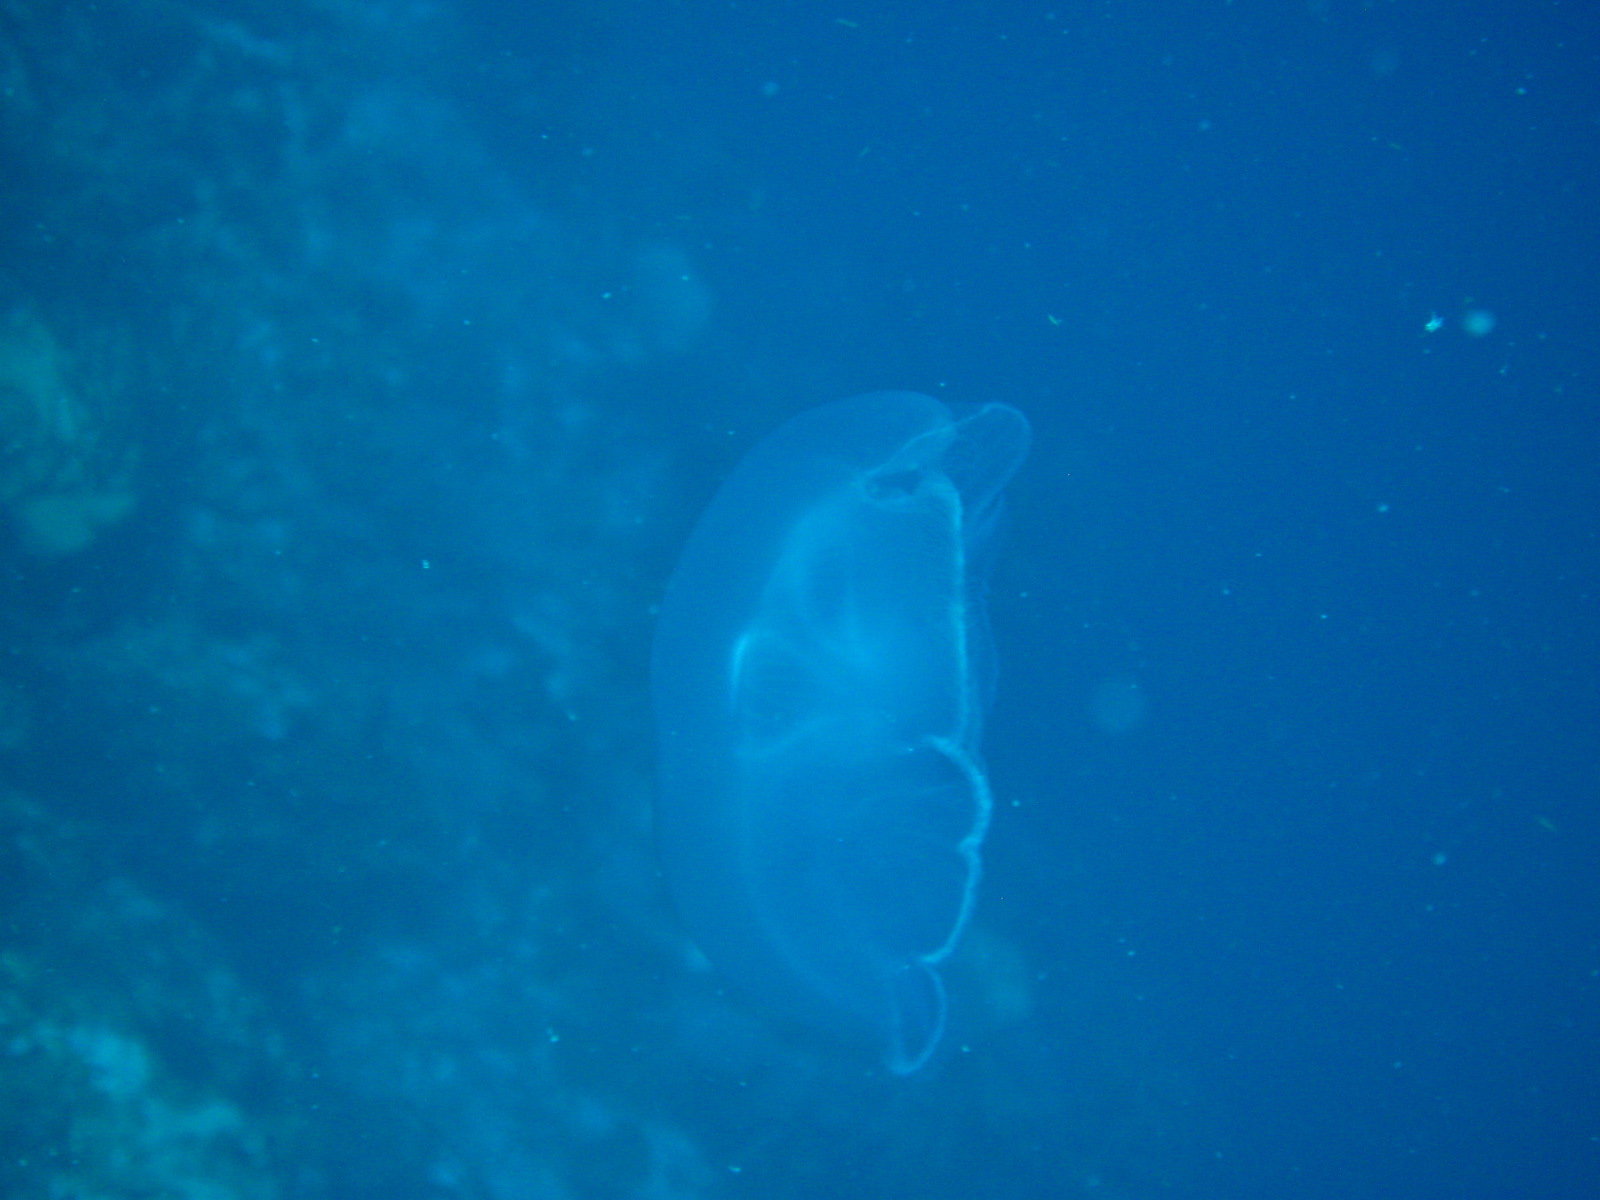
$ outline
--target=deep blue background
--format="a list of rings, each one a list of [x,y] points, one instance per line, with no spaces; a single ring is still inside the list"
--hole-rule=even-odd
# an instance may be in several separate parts
[[[10,7],[0,17],[0,149],[16,166],[0,197],[0,339],[34,321],[111,401],[83,405],[80,446],[6,394],[0,476],[0,898],[8,957],[0,959],[0,1190],[53,1196],[71,1159],[76,1189],[153,1194],[245,1173],[289,1197],[1147,1197],[1593,1196],[1600,1191],[1600,19],[1588,2],[812,3],[275,3]],[[985,745],[997,806],[974,927],[951,967],[950,1051],[906,1082],[723,991],[674,920],[652,858],[646,667],[653,609],[693,520],[744,451],[802,409],[876,388],[1017,405],[1035,427],[990,596],[1001,682]],[[128,445],[138,508],[87,548],[50,558],[24,546],[12,490],[15,462]],[[223,1100],[259,1153],[183,1154],[125,1113],[178,1113]],[[82,1046],[141,1050],[149,1085],[108,1099]],[[134,365],[91,371],[101,333]],[[117,1163],[180,1164],[130,1181]]]
[[[1088,1048],[1140,1053],[1150,1088],[1195,1117],[1177,1150],[1132,1144],[1125,1153],[1166,1158],[1181,1195],[1580,1195],[1597,1180],[1597,889],[1596,521],[1600,510],[1595,383],[1597,26],[1584,5],[1079,4],[644,6],[588,30],[594,70],[614,106],[595,122],[596,175],[692,253],[718,297],[718,349],[750,364],[745,394],[692,398],[691,411],[748,439],[810,401],[884,385],[1021,405],[1038,428],[993,602],[1004,675],[989,748],[1001,803],[980,922],[1014,940],[1036,975],[1020,1104],[1048,1111]],[[1107,677],[1135,681],[1149,706],[1135,729],[1110,734],[1090,719],[1090,695]],[[484,12],[512,58],[540,53],[511,14]],[[1483,337],[1460,324],[1479,307],[1497,318]]]

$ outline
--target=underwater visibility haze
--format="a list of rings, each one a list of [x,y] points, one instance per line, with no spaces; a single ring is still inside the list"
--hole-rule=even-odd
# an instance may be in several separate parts
[[[1051,0],[649,3],[638,0],[0,0],[0,1196],[339,1200],[1416,1200],[1600,1195],[1600,8],[1572,0]]]

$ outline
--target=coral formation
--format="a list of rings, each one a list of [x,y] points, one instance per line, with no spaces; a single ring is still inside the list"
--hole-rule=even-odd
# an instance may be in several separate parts
[[[50,556],[68,555],[89,547],[101,532],[123,521],[135,508],[132,477],[135,454],[132,446],[118,436],[117,394],[114,377],[83,369],[31,305],[18,305],[0,320],[0,500],[22,545],[33,553]]]
[[[215,954],[193,924],[117,879],[86,868],[88,861],[103,868],[98,830],[66,823],[21,796],[0,791],[0,868],[12,923],[0,966],[0,1193],[18,1200],[63,1196],[167,1196],[192,1200],[225,1195],[243,1200],[267,1200],[278,1193],[272,1170],[269,1124],[239,1101],[245,1080],[273,1062],[273,1038],[263,1025],[258,1006],[215,961]]]

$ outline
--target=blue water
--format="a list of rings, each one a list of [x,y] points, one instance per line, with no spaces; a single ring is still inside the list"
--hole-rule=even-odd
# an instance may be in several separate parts
[[[5,929],[0,1192],[385,1197],[1423,1197],[1600,1195],[1600,355],[1595,334],[1600,255],[1600,20],[1582,3],[813,3],[146,6],[126,2],[7,16],[0,246],[0,572],[0,824]],[[763,436],[820,403],[885,388],[1026,412],[1034,442],[998,523],[987,599],[996,674],[981,756],[993,802],[978,905],[941,973],[950,1003],[939,1050],[912,1076],[727,979],[676,913],[657,858],[648,652],[669,576],[700,512]],[[239,1121],[153,1120],[222,1105]]]

